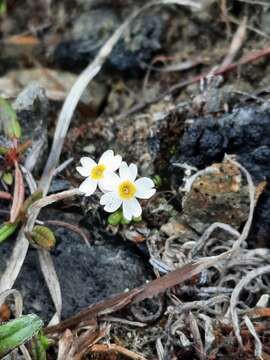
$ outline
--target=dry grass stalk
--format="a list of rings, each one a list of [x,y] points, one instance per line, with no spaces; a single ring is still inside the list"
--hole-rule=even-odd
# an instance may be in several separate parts
[[[136,352],[131,351],[119,345],[115,344],[96,344],[91,347],[91,352],[105,353],[112,352],[113,352],[124,355],[125,356],[130,359],[137,360],[147,360],[144,356]]]
[[[247,19],[245,16],[242,21],[241,21],[235,34],[234,35],[229,48],[228,53],[224,59],[221,65],[222,66],[227,66],[231,64],[234,60],[235,57],[239,51],[243,44],[246,34],[246,29]]]
[[[254,354],[255,358],[263,359],[262,355],[262,351],[263,347],[260,339],[256,331],[256,330],[251,321],[247,315],[246,314],[243,318],[248,329],[252,335],[255,341],[255,347]]]
[[[243,343],[242,338],[240,334],[240,330],[237,312],[237,305],[240,293],[244,289],[246,285],[254,279],[257,278],[262,275],[270,272],[270,265],[267,265],[254,270],[248,273],[237,285],[233,291],[230,301],[230,310],[231,318],[235,334],[238,341],[241,347],[242,346],[243,348]]]
[[[10,200],[12,199],[12,195],[9,193],[4,191],[0,191],[0,199]]]
[[[45,222],[47,223],[45,224],[50,224],[55,226],[62,227],[66,228],[80,235],[81,237],[84,241],[87,246],[90,246],[90,242],[86,233],[78,226],[76,226],[72,224],[62,221],[56,220],[49,220]]]
[[[12,206],[10,212],[10,223],[14,223],[21,209],[21,207],[24,201],[24,186],[23,177],[19,166],[17,162],[15,162],[15,182]]]

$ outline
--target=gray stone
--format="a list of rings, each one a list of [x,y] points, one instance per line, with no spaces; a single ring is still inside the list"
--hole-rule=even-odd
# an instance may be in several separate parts
[[[67,318],[91,304],[106,298],[112,295],[144,284],[150,277],[147,267],[134,246],[129,244],[126,245],[115,236],[104,238],[104,241],[87,246],[79,235],[67,229],[58,227],[56,231],[57,244],[55,249],[51,252],[61,286],[63,302],[63,318]],[[24,300],[24,313],[33,312],[39,315],[45,320],[49,320],[55,311],[40,268],[36,249],[31,248],[14,287],[22,293]],[[57,219],[78,225],[81,217],[75,214],[67,214],[54,210],[46,211],[46,218]],[[3,259],[8,259],[13,246],[13,240],[1,244],[1,255]],[[1,261],[0,266],[0,278],[5,266],[5,261]]]
[[[26,164],[29,169],[35,168],[35,172],[44,165],[44,161],[46,157],[46,153],[48,145],[47,140],[47,128],[48,106],[49,105],[48,100],[43,89],[37,82],[33,82],[20,93],[13,104],[13,107],[16,112],[23,131],[22,141],[32,140],[32,147],[27,151],[26,156],[28,158]],[[30,154],[31,152],[31,156],[27,156]]]
[[[108,6],[100,6],[96,9],[92,9],[84,13],[75,20],[70,32],[60,44],[56,48],[53,56],[55,61],[66,68],[74,71],[74,68],[81,68],[85,66],[94,58],[101,47],[105,42],[122,23],[126,20],[126,15],[121,9]],[[107,62],[108,67],[121,71],[128,72],[129,76],[137,76],[141,71],[145,69],[145,63],[149,63],[154,55],[162,49],[165,31],[168,18],[168,14],[164,11],[161,13],[156,13],[139,17],[132,22],[129,30],[125,32],[112,51]]]

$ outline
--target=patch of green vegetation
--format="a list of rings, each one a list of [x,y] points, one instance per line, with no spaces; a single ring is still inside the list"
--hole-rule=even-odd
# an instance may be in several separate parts
[[[35,314],[28,314],[30,315],[25,315],[10,321],[0,326],[0,356],[1,358],[8,353],[24,343],[28,341],[36,335],[41,329],[43,325],[43,321]]]
[[[133,217],[133,219],[131,220],[127,220],[123,215],[123,211],[120,209],[114,212],[115,213],[110,214],[107,220],[110,225],[116,226],[120,224],[125,225],[127,225],[133,222],[133,223],[137,223],[142,221],[142,217]]]
[[[0,0],[0,15],[5,15],[7,10],[7,5],[5,0]]]
[[[154,175],[152,179],[155,185],[155,187],[159,188],[160,186],[161,188],[162,182],[162,178],[158,175]]]

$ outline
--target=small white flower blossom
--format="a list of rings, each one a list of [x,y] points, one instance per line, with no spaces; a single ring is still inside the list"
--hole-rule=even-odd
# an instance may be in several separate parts
[[[86,195],[84,196],[89,196],[93,194],[99,185],[100,190],[104,192],[105,190],[103,184],[106,183],[106,179],[110,179],[112,175],[119,167],[122,161],[122,157],[119,155],[114,155],[113,150],[108,150],[102,154],[98,163],[88,157],[82,157],[80,160],[82,166],[76,168],[80,175],[87,178],[82,182],[79,188],[80,191]]]
[[[142,199],[148,199],[154,195],[156,191],[154,188],[154,182],[149,178],[143,177],[136,180],[137,174],[137,167],[134,163],[128,166],[126,162],[122,162],[119,169],[119,177],[115,172],[110,178],[106,178],[103,185],[107,192],[103,194],[100,200],[100,204],[104,206],[104,210],[108,212],[114,212],[122,206],[123,206],[123,215],[127,220],[131,220],[133,217],[141,217],[142,209],[137,198]]]

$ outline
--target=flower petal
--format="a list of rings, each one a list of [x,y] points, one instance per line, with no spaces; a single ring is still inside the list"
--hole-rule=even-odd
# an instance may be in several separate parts
[[[129,165],[129,169],[131,174],[131,179],[129,180],[134,181],[135,181],[135,180],[137,176],[138,168],[137,170],[137,165],[136,165],[132,163],[132,164]]]
[[[115,171],[119,169],[120,166],[122,161],[122,157],[119,155],[115,155],[117,156],[113,156],[109,161],[106,161],[106,163],[104,163],[107,169],[111,171]]]
[[[119,168],[119,172],[121,180],[129,179],[130,175],[129,167],[128,166],[126,162],[122,162]]]
[[[90,171],[95,165],[96,167],[97,163],[95,161],[88,157],[82,157],[80,160],[81,163],[84,168],[88,168]]]
[[[108,192],[101,196],[100,203],[101,205],[105,205],[104,210],[108,212],[113,212],[115,211],[121,206],[122,202],[115,192]]]
[[[79,173],[80,175],[84,177],[88,177],[89,176],[91,171],[87,168],[86,167],[78,166],[80,167],[76,167],[76,169]]]
[[[124,201],[123,204],[123,213],[124,217],[128,220],[131,220],[133,216],[134,217],[138,217],[141,216],[142,212],[142,208],[137,199],[131,199],[133,200]]]
[[[119,169],[119,172],[121,180],[127,180],[134,181],[135,178],[134,177],[135,173],[137,176],[137,167],[135,164],[131,164],[129,167],[126,162],[122,162]],[[136,166],[136,170],[135,168]]]
[[[80,160],[82,166],[76,167],[76,169],[80,174],[82,176],[86,177],[90,176],[91,171],[94,166],[96,166],[96,165],[95,161],[90,158],[86,157],[82,157]]]
[[[99,160],[99,164],[101,164],[101,163],[105,165],[109,164],[110,160],[114,157],[114,153],[113,150],[108,150],[104,152],[101,156]]]
[[[97,181],[90,179],[92,178],[86,178],[80,186],[78,190],[85,194],[85,196],[89,196],[93,194],[95,191],[97,187]]]
[[[142,199],[148,199],[154,195],[156,191],[156,189],[154,189],[154,183],[150,178],[144,177],[135,181],[135,184],[137,188],[137,191],[135,196]]]
[[[154,188],[151,189],[147,191],[136,193],[136,197],[140,198],[141,199],[149,199],[156,193],[156,189],[152,189]]]
[[[109,191],[116,191],[117,188],[120,181],[120,177],[115,173],[111,171],[106,171],[105,170],[103,179],[102,179],[98,182],[100,190],[104,192]]]
[[[107,151],[103,153],[99,161],[99,164],[104,164],[108,170],[112,171],[116,171],[119,167],[122,161],[122,157],[119,155],[114,156],[114,154],[113,150],[107,150]]]

